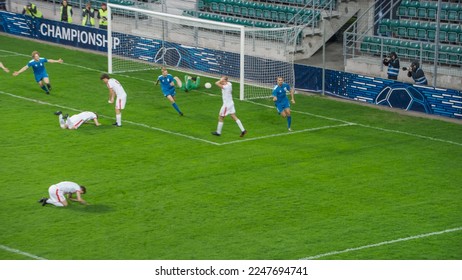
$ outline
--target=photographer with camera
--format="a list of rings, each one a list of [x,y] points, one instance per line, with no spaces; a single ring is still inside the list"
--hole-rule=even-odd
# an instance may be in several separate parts
[[[420,63],[418,61],[414,60],[411,64],[409,68],[403,67],[402,70],[404,71],[408,71],[407,75],[408,77],[412,77],[416,85],[426,85],[429,83],[428,82],[423,71],[420,67]]]
[[[400,64],[396,52],[391,52],[389,57],[385,57],[383,60],[383,64],[386,66],[388,66],[388,72],[387,70],[388,79],[397,80],[400,68]]]

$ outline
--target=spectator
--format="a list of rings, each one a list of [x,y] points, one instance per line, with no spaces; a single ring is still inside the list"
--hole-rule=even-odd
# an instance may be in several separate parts
[[[24,7],[22,13],[24,15],[30,16],[33,18],[43,18],[43,16],[42,12],[38,10],[36,5],[32,3],[29,3],[25,6]]]
[[[103,2],[102,4],[101,2],[101,7],[98,11],[98,13],[97,17],[99,20],[99,28],[108,30],[107,29],[108,21],[108,17],[107,4]]]
[[[388,79],[397,80],[398,74],[399,76],[400,65],[399,60],[397,56],[396,52],[391,52],[389,57],[387,57],[383,60],[383,64],[386,66],[388,66],[388,72],[387,70]]]
[[[73,14],[72,7],[68,5],[68,4],[67,0],[63,0],[61,6],[60,10],[61,18],[60,20],[63,22],[72,23],[72,18]]]
[[[93,8],[91,8],[91,4],[92,3],[88,2],[82,12],[82,25],[85,26],[94,27],[95,25],[94,17],[95,13],[95,12]]]

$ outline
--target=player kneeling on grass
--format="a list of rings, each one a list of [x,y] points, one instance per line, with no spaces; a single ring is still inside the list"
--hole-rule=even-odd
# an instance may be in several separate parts
[[[69,200],[81,203],[82,204],[87,204],[86,200],[83,200],[81,196],[86,193],[86,188],[83,186],[81,186],[76,183],[68,181],[64,181],[51,186],[50,186],[48,190],[50,198],[43,198],[38,201],[40,203],[44,206],[48,204],[52,204],[58,207],[64,207],[69,206],[65,196],[67,195]],[[75,194],[76,198],[73,197],[73,194]]]
[[[67,114],[63,116],[62,111],[58,111],[53,114],[58,115],[60,127],[64,129],[78,129],[80,126],[88,121],[93,120],[96,126],[100,126],[100,123],[98,121],[98,117],[96,113],[91,112],[87,111],[68,117],[68,114]]]

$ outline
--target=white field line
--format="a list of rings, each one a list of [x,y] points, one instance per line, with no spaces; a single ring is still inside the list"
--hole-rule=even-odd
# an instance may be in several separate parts
[[[46,259],[41,257],[25,252],[15,249],[8,247],[9,246],[0,245],[0,249],[2,249],[2,250],[17,254],[29,257],[30,258],[38,260],[48,260]]]
[[[221,144],[188,135],[175,132],[156,127],[150,126],[148,125],[127,120],[124,120],[125,123],[130,123],[130,124],[158,131],[165,133],[174,135],[194,140],[203,142],[214,145],[221,145]],[[34,99],[15,95],[7,92],[0,91],[0,94],[8,95],[9,96],[28,101],[44,105],[52,106],[54,107],[61,108],[78,112],[82,112],[84,110],[79,110],[74,108],[60,105],[47,102]],[[98,115],[98,116],[106,118],[111,118],[111,117],[103,115]]]
[[[384,246],[395,243],[424,238],[432,236],[444,234],[453,232],[460,231],[462,230],[462,226],[457,228],[447,229],[442,231],[434,232],[423,234],[392,240],[358,247],[345,249],[345,250],[338,251],[334,251],[326,253],[316,255],[303,258],[300,260],[312,260],[322,258],[328,256],[337,255],[350,252],[362,250],[377,247]]]
[[[460,146],[462,146],[462,143],[452,141],[448,140],[425,136],[417,134],[410,133],[402,131],[388,129],[366,125],[354,123],[339,119],[310,113],[301,111],[291,110],[294,112],[319,118],[338,122],[350,125],[357,125],[366,128],[378,130],[386,132],[391,133],[401,134],[423,139],[445,143]],[[118,75],[137,80],[153,84],[153,80],[142,79],[135,77],[127,75],[123,75],[117,74]],[[144,124],[132,123],[137,125],[164,132],[169,133],[175,134],[175,132],[171,132],[158,128],[148,126]],[[63,63],[63,64],[84,69],[89,71],[102,72],[95,69],[84,67],[79,65],[69,64]],[[274,108],[274,106],[259,103],[252,101],[247,101],[246,102],[260,106],[270,108]],[[223,145],[242,142],[243,141],[234,141],[226,143],[219,144],[214,142],[208,141],[214,145]],[[23,54],[4,50],[0,50],[13,55],[26,56],[30,56]],[[67,108],[62,106],[56,105],[51,105],[56,107]],[[207,140],[197,138],[198,140],[207,142]],[[175,135],[181,135],[190,138],[191,136],[179,134]],[[214,97],[219,95],[207,94]],[[277,136],[282,136],[279,134],[274,134]],[[38,103],[42,102],[37,100]],[[290,135],[288,134],[282,134],[285,135]],[[268,136],[271,137],[276,137],[274,136]],[[76,111],[80,111],[75,109],[74,109]],[[195,139],[194,137],[191,139]]]

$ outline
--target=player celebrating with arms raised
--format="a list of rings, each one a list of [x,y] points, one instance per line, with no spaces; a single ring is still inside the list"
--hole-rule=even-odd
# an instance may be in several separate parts
[[[113,125],[120,127],[122,126],[122,115],[121,111],[125,108],[126,101],[127,99],[127,95],[124,89],[118,80],[112,78],[107,74],[105,73],[101,75],[100,79],[104,81],[107,86],[109,90],[109,94],[108,103],[114,103],[114,99],[116,95],[116,100],[115,105],[116,121]]]
[[[39,85],[45,92],[46,94],[50,94],[51,86],[48,74],[45,67],[45,63],[49,62],[52,63],[63,63],[62,59],[57,60],[42,58],[40,58],[38,51],[32,51],[32,57],[33,59],[28,62],[28,64],[19,70],[14,72],[12,76],[17,76],[28,69],[30,67],[32,67],[36,81]]]
[[[287,97],[287,92],[289,92],[291,96],[291,102],[295,105],[294,93],[294,89],[291,89],[290,85],[284,83],[284,79],[281,77],[277,77],[277,83],[273,89],[272,95],[278,112],[283,118],[287,118],[288,131],[292,131],[291,128],[291,116],[290,105],[289,101]]]
[[[161,89],[165,97],[169,100],[173,107],[178,113],[181,117],[183,114],[176,103],[175,96],[176,93],[175,88],[174,77],[168,73],[167,69],[166,68],[162,68],[162,75],[159,75],[156,82],[156,86],[160,81],[161,87]]]

